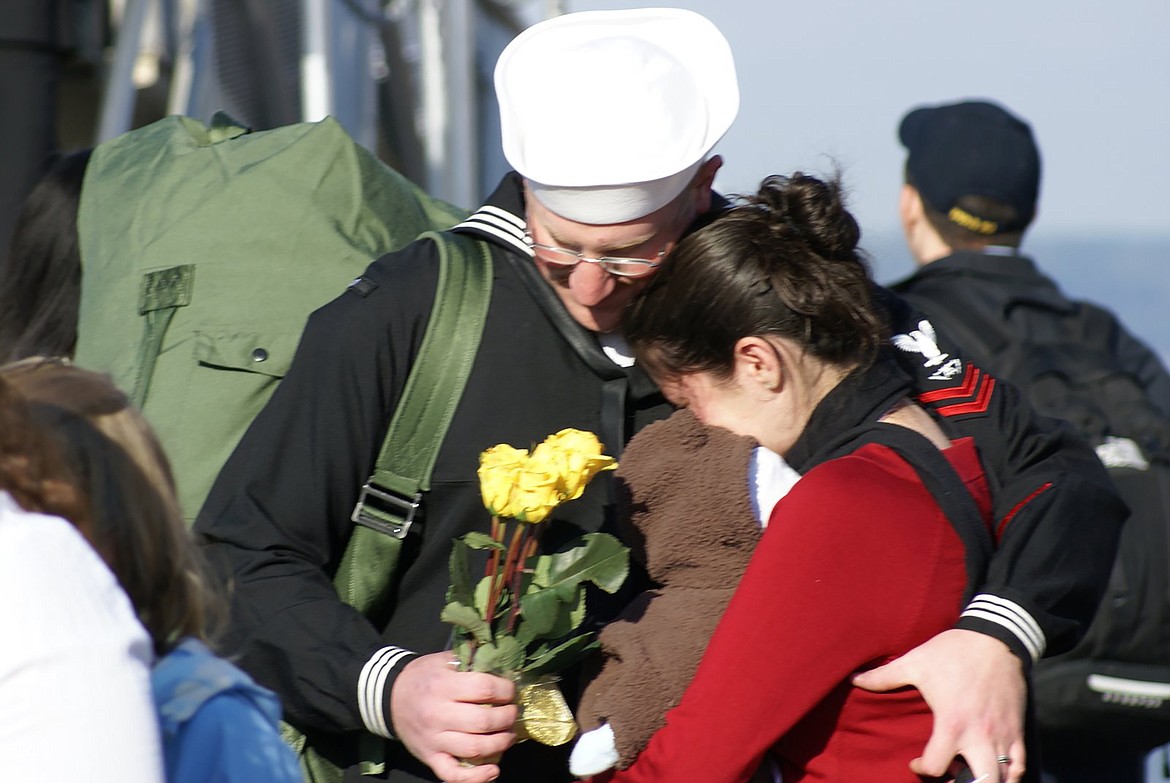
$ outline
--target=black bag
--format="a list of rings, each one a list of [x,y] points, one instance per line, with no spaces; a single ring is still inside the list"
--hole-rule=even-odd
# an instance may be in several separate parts
[[[1110,313],[1088,303],[1005,297],[993,302],[971,287],[951,285],[921,289],[908,298],[928,314],[932,323],[955,339],[975,363],[1020,388],[1039,412],[1071,422],[1093,445],[1132,514],[1122,532],[1109,585],[1085,637],[1072,651],[1038,661],[1032,674],[1040,740],[1044,742],[1108,741],[1117,749],[1145,750],[1170,742],[1170,421],[1152,404],[1138,379],[1124,368],[1110,349],[1118,323]],[[1009,320],[1016,308],[1027,308],[1026,318],[1016,318],[1014,331]],[[1026,338],[1021,339],[1019,324],[1027,322]]]

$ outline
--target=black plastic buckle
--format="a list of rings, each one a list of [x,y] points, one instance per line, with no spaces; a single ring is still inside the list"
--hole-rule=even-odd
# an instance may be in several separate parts
[[[413,498],[408,498],[383,490],[367,482],[362,487],[350,520],[356,523],[401,540],[405,538],[415,520],[417,512],[421,505],[422,492],[416,492]],[[379,513],[394,519],[401,518],[401,522],[389,521],[377,515]],[[371,499],[377,503],[369,503],[370,509],[365,508]]]

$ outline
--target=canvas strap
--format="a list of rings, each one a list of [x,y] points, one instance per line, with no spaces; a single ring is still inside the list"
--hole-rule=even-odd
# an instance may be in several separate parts
[[[433,241],[438,248],[440,267],[435,299],[428,325],[399,402],[382,443],[373,473],[363,486],[352,516],[356,524],[333,580],[340,599],[367,615],[379,610],[387,600],[406,534],[418,524],[416,517],[423,493],[428,490],[435,460],[463,391],[479,345],[491,297],[492,259],[486,244],[453,232],[427,232],[419,236]],[[306,783],[342,783],[343,771],[309,744],[304,734],[286,722],[281,723],[281,735],[297,754]],[[380,776],[385,773],[385,740],[364,732],[357,743],[360,775]]]
[[[351,518],[356,524],[333,582],[341,599],[367,615],[376,610],[385,599],[396,568],[403,539],[418,522],[417,517],[423,493],[429,490],[432,470],[476,356],[491,296],[491,256],[486,244],[455,232],[427,232],[421,236],[436,242],[440,260],[438,284],[430,320],[400,400],[392,418],[371,476],[363,486]]]
[[[192,299],[194,280],[194,265],[182,265],[165,269],[155,270],[143,274],[140,284],[138,310],[143,319],[143,331],[136,364],[137,370],[130,398],[134,406],[141,410],[145,403],[165,334],[177,309],[189,305]]]

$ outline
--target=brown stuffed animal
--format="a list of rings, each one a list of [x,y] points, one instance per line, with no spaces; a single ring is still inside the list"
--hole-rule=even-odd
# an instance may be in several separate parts
[[[617,473],[625,535],[633,557],[641,561],[661,588],[645,592],[599,634],[603,658],[600,674],[586,686],[576,715],[585,732],[607,723],[613,731],[620,769],[629,765],[663,722],[665,712],[678,703],[751,556],[761,532],[750,501],[749,472],[755,441],[701,423],[685,408],[641,431],[627,446]]]

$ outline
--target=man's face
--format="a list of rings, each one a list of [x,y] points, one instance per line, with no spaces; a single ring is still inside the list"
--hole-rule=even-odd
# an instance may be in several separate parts
[[[527,198],[528,227],[534,242],[578,252],[588,258],[623,257],[657,261],[676,244],[683,231],[695,216],[694,202],[685,195],[653,213],[626,223],[603,225],[594,225],[575,222],[554,214],[528,193]],[[542,276],[549,282],[571,316],[585,328],[595,332],[610,332],[617,329],[626,306],[653,275],[653,271],[642,277],[624,277],[611,274],[596,263],[582,262],[570,267],[554,265],[541,260],[538,253],[535,263]]]

